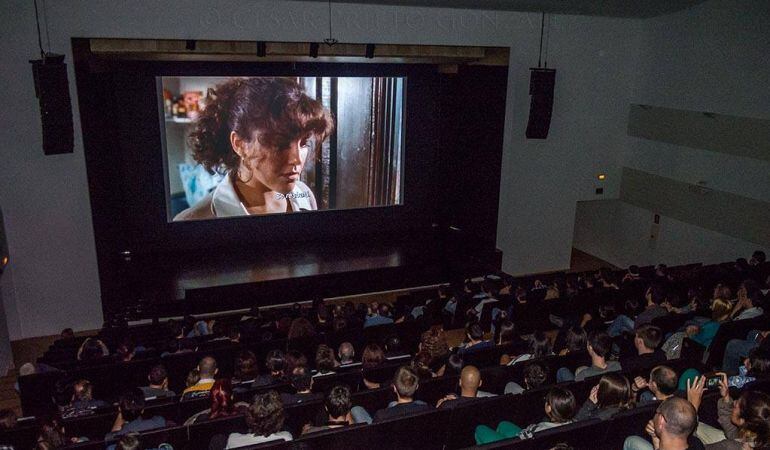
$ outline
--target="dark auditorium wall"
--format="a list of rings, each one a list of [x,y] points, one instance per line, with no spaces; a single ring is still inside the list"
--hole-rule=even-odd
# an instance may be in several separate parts
[[[645,20],[568,16],[552,16],[548,66],[558,68],[552,129],[547,141],[527,141],[524,136],[529,104],[529,68],[537,63],[540,16],[534,13],[494,12],[344,4],[334,4],[334,34],[342,42],[501,46],[511,47],[501,173],[489,173],[489,182],[500,183],[497,245],[504,253],[503,268],[512,274],[561,269],[568,267],[577,201],[593,199],[597,172],[607,173],[603,198],[618,198],[621,169],[632,141],[626,134],[628,104],[637,99],[640,56],[655,53],[658,42],[643,41],[648,24]],[[41,148],[40,124],[28,60],[37,55],[32,2],[13,0],[0,4],[0,25],[8,38],[0,40],[3,63],[4,108],[0,109],[3,126],[0,132],[0,191],[14,264],[1,280],[10,333],[13,339],[55,333],[66,326],[82,330],[102,325],[97,266],[77,103],[73,107],[75,126],[75,154],[44,157]],[[66,54],[69,67],[71,98],[76,99],[70,38],[95,37],[250,40],[318,41],[328,36],[327,7],[324,3],[221,1],[156,2],[148,0],[132,2],[79,0],[67,2],[47,2],[52,50]],[[724,2],[713,0],[701,8],[719,8]],[[461,204],[473,212],[484,204]],[[491,220],[479,211],[479,221]],[[696,33],[686,27],[681,33]]]

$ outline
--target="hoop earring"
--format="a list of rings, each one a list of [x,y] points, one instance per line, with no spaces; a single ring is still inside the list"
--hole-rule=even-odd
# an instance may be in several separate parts
[[[245,180],[241,178],[241,168],[243,167],[243,163],[244,161],[242,157],[241,159],[241,164],[237,170],[236,176],[238,180],[239,181],[245,184],[249,182],[253,177],[253,172],[251,169],[249,172],[249,178]]]

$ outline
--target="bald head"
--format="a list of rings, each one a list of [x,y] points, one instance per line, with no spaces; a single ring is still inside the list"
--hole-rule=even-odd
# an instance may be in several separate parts
[[[340,346],[338,350],[338,355],[340,359],[340,362],[344,364],[352,362],[355,352],[353,345],[349,342],[343,342]]]
[[[674,437],[686,439],[695,429],[697,425],[697,413],[691,403],[681,398],[675,397],[671,397],[660,404],[657,411],[663,418],[664,427],[660,431],[668,434]]]
[[[202,358],[198,366],[201,378],[214,378],[217,372],[217,365],[216,360],[212,357],[206,357]]]
[[[481,379],[479,370],[475,367],[470,365],[463,368],[460,375],[460,385],[463,396],[471,396],[475,397],[478,390],[481,384]]]

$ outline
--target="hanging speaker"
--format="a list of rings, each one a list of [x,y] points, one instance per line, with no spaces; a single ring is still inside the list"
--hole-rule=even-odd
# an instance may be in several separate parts
[[[9,253],[6,236],[4,225],[2,210],[0,208],[0,275],[1,277],[5,269],[9,262]]]
[[[531,68],[530,92],[531,100],[529,119],[526,131],[526,137],[529,139],[546,139],[548,135],[552,114],[556,69]]]
[[[69,153],[73,153],[74,138],[72,108],[69,92],[67,69],[64,59],[64,55],[46,54],[43,60],[31,60],[36,95],[39,101],[43,140],[43,150],[46,155]]]

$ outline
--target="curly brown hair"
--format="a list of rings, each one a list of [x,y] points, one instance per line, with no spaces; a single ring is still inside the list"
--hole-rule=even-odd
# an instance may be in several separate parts
[[[253,77],[249,78],[232,78],[208,90],[206,104],[198,119],[194,131],[188,136],[194,159],[211,172],[223,169],[238,169],[240,162],[239,155],[233,151],[230,141],[230,133],[234,132],[247,142],[251,142],[255,132],[260,131],[256,139],[261,145],[275,149],[285,149],[293,139],[315,138],[316,149],[333,131],[334,123],[331,113],[323,107],[321,102],[308,96],[301,85],[291,78],[269,77]]]
[[[425,332],[421,335],[421,350],[427,352],[430,356],[432,360],[440,359],[449,354],[449,348],[443,329],[439,327],[433,327]]]
[[[255,395],[252,403],[246,412],[245,418],[249,430],[254,434],[260,436],[269,436],[282,430],[285,419],[285,415],[282,402],[278,393],[274,389],[262,394]]]

